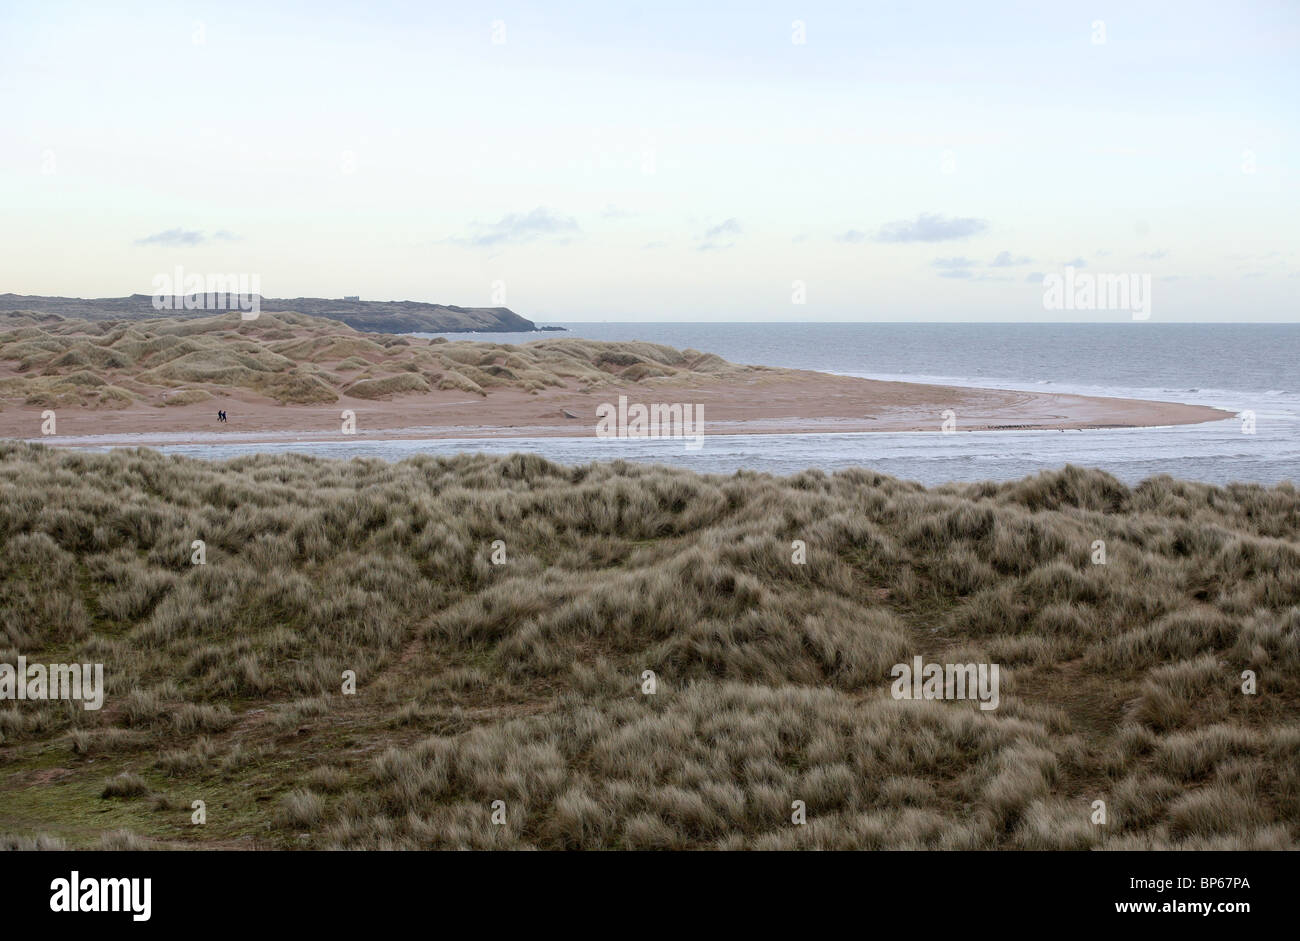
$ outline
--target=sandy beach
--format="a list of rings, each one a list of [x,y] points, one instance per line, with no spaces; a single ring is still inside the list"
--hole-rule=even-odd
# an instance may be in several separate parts
[[[831,432],[941,432],[945,410],[953,412],[955,431],[1075,429],[1180,425],[1226,419],[1231,413],[1210,407],[1154,401],[891,382],[782,369],[773,373],[688,383],[672,380],[655,380],[585,389],[573,385],[532,394],[518,389],[499,389],[484,397],[454,389],[377,401],[344,396],[331,405],[284,405],[242,389],[193,405],[161,407],[141,401],[121,409],[57,408],[55,436],[41,436],[42,408],[9,401],[0,414],[0,437],[43,440],[50,444],[181,444],[229,441],[326,440],[343,437],[341,413],[354,411],[357,438],[390,438],[595,436],[598,407],[626,395],[630,403],[695,405],[702,408],[705,434],[765,434]],[[230,420],[217,423],[217,410],[225,410]]]

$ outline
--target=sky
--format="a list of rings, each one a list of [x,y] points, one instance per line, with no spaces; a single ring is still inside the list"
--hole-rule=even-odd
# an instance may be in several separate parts
[[[1150,321],[1300,322],[1300,2],[926,2],[562,3],[320,2],[0,3],[0,293],[99,297],[151,292],[160,272],[255,274],[266,297],[326,296],[506,307],[537,321],[910,321],[1131,320],[1129,310],[1047,310],[1043,278],[1055,274],[1149,278]]]

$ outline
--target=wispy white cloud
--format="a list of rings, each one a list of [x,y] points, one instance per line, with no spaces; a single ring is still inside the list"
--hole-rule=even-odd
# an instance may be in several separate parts
[[[225,230],[220,230],[210,237],[203,231],[178,228],[173,228],[135,240],[135,244],[140,246],[155,245],[170,247],[187,247],[200,245],[213,240],[222,241],[237,241],[242,238]]]
[[[913,220],[901,220],[888,223],[882,227],[876,237],[876,241],[894,243],[919,242],[936,242],[962,239],[985,232],[988,227],[987,221],[976,218],[952,218],[930,213],[922,213]]]
[[[703,234],[701,243],[696,247],[696,251],[708,251],[723,250],[731,247],[735,244],[734,239],[721,245],[720,240],[725,237],[739,236],[743,230],[737,218],[731,217],[718,224],[708,227]]]
[[[743,229],[737,219],[733,217],[728,219],[721,223],[707,229],[704,234],[705,239],[711,239],[726,235],[739,235]]]
[[[1010,267],[1031,264],[1034,260],[1026,256],[1013,256],[1011,252],[1005,250],[998,253],[990,264],[990,267]]]
[[[472,225],[473,232],[466,236],[452,237],[449,241],[466,246],[484,248],[510,244],[528,243],[542,239],[548,239],[564,241],[581,231],[576,219],[545,207],[538,207],[526,213],[509,213],[493,223],[484,224],[476,223]]]

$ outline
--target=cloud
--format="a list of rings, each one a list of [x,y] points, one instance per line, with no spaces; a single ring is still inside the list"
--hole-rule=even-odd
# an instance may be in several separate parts
[[[936,214],[922,213],[914,220],[901,220],[888,223],[882,227],[876,237],[877,241],[894,243],[917,242],[935,242],[961,239],[984,232],[989,226],[985,220],[974,218],[949,218]]]
[[[1076,257],[1075,259],[1063,262],[1063,267],[1073,267],[1078,268],[1085,267],[1087,264],[1086,260],[1081,257]]]
[[[1139,254],[1139,257],[1148,260],[1160,260],[1167,256],[1167,250],[1158,250],[1160,251],[1144,252]]]
[[[135,240],[135,245],[161,245],[170,247],[185,246],[196,246],[209,240],[203,231],[174,228]],[[219,233],[218,237],[229,237],[229,233]]]
[[[968,259],[956,258],[948,259],[935,259],[934,266],[941,268],[937,276],[944,278],[976,281],[981,282],[1013,280],[1005,276],[991,274],[987,272],[976,273],[966,266],[973,263]]]
[[[1039,283],[1043,282],[1045,276],[1043,272],[1032,272],[1027,275],[1025,281],[1032,283]]]
[[[638,213],[618,207],[610,202],[601,213],[601,217],[607,219],[621,219],[635,217]]]
[[[972,269],[983,267],[979,261],[962,256],[936,257],[931,263],[932,267],[942,269],[939,273],[940,277],[981,281],[1003,281],[1014,280],[1008,276],[992,274],[984,270],[977,274]],[[988,264],[988,268],[1003,268],[1028,264],[1032,263],[1032,259],[1025,256],[1014,256],[1008,251],[1002,251]]]
[[[471,247],[491,247],[506,244],[515,244],[531,242],[539,239],[554,238],[564,240],[568,236],[581,231],[575,219],[545,207],[538,207],[526,213],[509,213],[493,224],[473,224],[475,233],[466,237],[452,237],[449,241]]]
[[[850,229],[839,235],[834,237],[836,241],[853,244],[863,242],[867,237],[866,233],[855,229]]]
[[[728,219],[721,223],[706,230],[704,234],[704,240],[714,239],[726,235],[739,235],[742,229],[737,219],[733,218]]]
[[[718,224],[707,228],[703,234],[701,243],[696,247],[696,251],[707,251],[724,250],[733,246],[735,241],[730,241],[724,244],[719,244],[716,240],[723,236],[735,236],[741,234],[743,228],[735,217],[729,218]]]

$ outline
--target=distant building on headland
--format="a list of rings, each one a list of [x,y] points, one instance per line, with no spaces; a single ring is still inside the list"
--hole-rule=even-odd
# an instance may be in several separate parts
[[[343,300],[348,301],[360,301],[360,295],[354,295],[352,296],[344,296]]]

